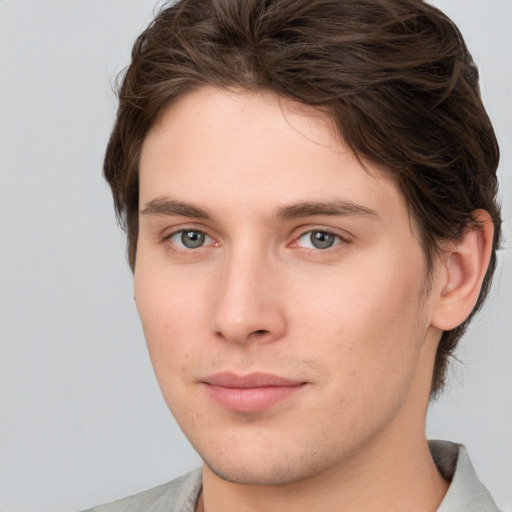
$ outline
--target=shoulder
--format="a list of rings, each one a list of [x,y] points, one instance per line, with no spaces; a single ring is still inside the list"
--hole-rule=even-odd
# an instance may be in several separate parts
[[[451,482],[448,490],[437,512],[500,512],[489,492],[477,476],[465,447],[461,445],[445,441],[430,441],[429,446],[432,456],[442,476]]]
[[[88,509],[82,512],[194,512],[195,506],[201,487],[201,470],[197,469],[176,479],[145,491],[138,493],[116,501]]]

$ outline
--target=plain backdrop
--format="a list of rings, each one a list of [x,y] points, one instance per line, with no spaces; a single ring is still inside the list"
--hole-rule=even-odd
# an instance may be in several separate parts
[[[0,510],[4,512],[71,512],[137,492],[170,479],[198,465],[199,460],[175,424],[162,399],[151,369],[133,300],[132,281],[124,253],[124,237],[116,225],[110,196],[100,174],[103,152],[112,125],[116,102],[111,86],[117,73],[128,63],[131,43],[152,18],[154,0],[0,0],[0,335]],[[468,448],[480,478],[487,484],[503,510],[512,511],[512,137],[512,0],[440,0],[435,2],[458,23],[480,68],[483,97],[501,142],[502,160],[500,171],[505,237],[493,295],[460,347],[445,395],[433,406],[428,419],[428,436],[463,442]]]

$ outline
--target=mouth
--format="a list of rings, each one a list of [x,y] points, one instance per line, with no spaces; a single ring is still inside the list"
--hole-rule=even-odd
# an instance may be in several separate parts
[[[302,390],[308,384],[303,381],[289,379],[267,373],[254,373],[243,376],[228,372],[224,372],[207,377],[201,381],[210,398],[223,408],[234,411],[247,413],[262,412]]]

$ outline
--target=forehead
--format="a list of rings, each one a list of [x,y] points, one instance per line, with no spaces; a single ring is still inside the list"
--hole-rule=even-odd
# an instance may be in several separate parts
[[[373,210],[381,210],[389,216],[408,216],[402,195],[395,183],[374,166],[368,164],[364,168],[352,152],[348,149],[335,129],[331,118],[327,113],[266,91],[249,92],[241,90],[226,91],[211,87],[206,87],[185,95],[164,111],[144,141],[140,164],[140,199],[141,205],[165,195],[209,206],[220,211],[238,207],[262,212],[267,208],[273,208],[300,201],[324,201],[340,199],[356,203]]]

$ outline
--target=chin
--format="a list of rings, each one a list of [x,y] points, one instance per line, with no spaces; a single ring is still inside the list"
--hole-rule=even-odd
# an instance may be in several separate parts
[[[311,476],[307,474],[303,474],[298,468],[289,466],[284,463],[278,465],[276,464],[265,467],[259,467],[262,463],[261,459],[257,467],[241,460],[236,464],[232,463],[228,464],[224,464],[217,462],[212,464],[205,460],[205,464],[213,474],[225,481],[242,485],[259,486],[275,486],[291,484],[298,482]]]
[[[250,449],[236,449],[240,447],[232,446],[225,448],[230,451],[203,453],[199,452],[206,467],[218,477],[226,481],[243,485],[260,486],[276,486],[293,484],[310,479],[322,473],[331,471],[335,465],[335,460],[327,453],[323,453],[315,447],[306,443],[298,443],[294,448],[300,447],[298,451],[291,447],[281,446],[279,450],[275,447],[266,449],[254,443]]]

